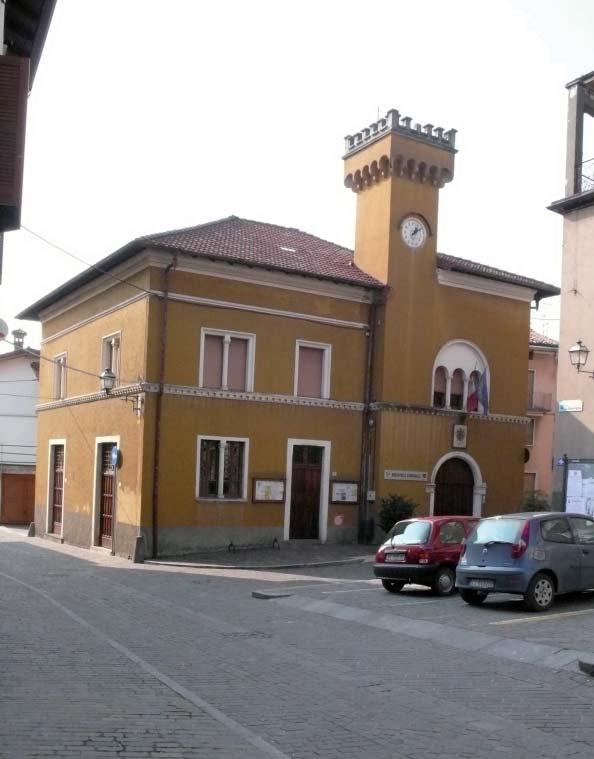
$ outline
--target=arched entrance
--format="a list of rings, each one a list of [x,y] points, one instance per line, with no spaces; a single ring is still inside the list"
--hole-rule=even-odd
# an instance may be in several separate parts
[[[474,485],[475,485],[473,473],[467,462],[461,458],[453,457],[443,462],[439,468],[435,477],[434,507],[433,512],[435,516],[454,515],[473,516]]]

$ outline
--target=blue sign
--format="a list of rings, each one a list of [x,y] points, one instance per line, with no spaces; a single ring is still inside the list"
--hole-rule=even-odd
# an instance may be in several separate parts
[[[114,468],[118,468],[120,461],[120,449],[116,446],[115,445],[112,449],[111,454],[111,463]]]

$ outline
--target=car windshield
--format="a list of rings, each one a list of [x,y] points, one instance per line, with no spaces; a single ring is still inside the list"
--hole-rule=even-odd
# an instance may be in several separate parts
[[[487,519],[478,523],[467,539],[467,543],[477,543],[481,544],[492,543],[514,543],[519,533],[525,522],[523,519]]]
[[[427,542],[429,538],[431,525],[427,522],[419,521],[402,521],[395,524],[388,534],[388,537],[393,545],[409,544],[422,544]]]

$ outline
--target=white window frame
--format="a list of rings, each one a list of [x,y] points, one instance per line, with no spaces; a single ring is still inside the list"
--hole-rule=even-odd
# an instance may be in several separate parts
[[[58,446],[62,446],[64,450],[63,481],[62,496],[62,530],[60,536],[56,536],[62,538],[64,534],[65,512],[65,498],[67,479],[66,479],[67,447],[67,439],[63,438],[49,439],[48,444],[48,468],[47,485],[46,508],[46,534],[51,534],[52,522],[52,518],[54,478],[54,448]]]
[[[67,397],[67,352],[55,355],[52,359],[54,363],[54,373],[53,392],[55,400],[61,400]]]
[[[314,342],[297,338],[295,346],[294,383],[293,395],[296,397],[311,397],[309,396],[298,396],[299,360],[299,351],[301,347],[305,347],[321,349],[323,352],[322,379],[321,398],[326,399],[330,398],[331,360],[332,348],[332,344]]]
[[[204,327],[201,329],[200,344],[199,371],[199,387],[204,387],[204,357],[205,353],[204,349],[205,337],[210,335],[214,336],[223,337],[223,361],[221,390],[228,390],[227,382],[228,356],[230,340],[234,338],[247,340],[248,344],[247,350],[246,371],[246,383],[245,392],[253,392],[254,384],[254,376],[256,337],[255,333],[248,333]]]
[[[535,443],[535,437],[536,419],[533,417],[530,418],[529,426],[533,427],[532,428],[532,431],[531,442],[527,442],[525,443],[526,447],[533,447]]]
[[[207,435],[198,435],[197,440],[196,463],[196,481],[195,490],[196,500],[207,501],[243,502],[247,500],[248,475],[249,455],[249,438],[225,436]],[[231,498],[225,497],[223,493],[224,483],[224,452],[220,449],[228,442],[240,442],[244,443],[243,477],[242,486],[242,496],[239,498]],[[218,494],[216,497],[210,496],[202,496],[200,493],[200,464],[201,442],[204,440],[217,441],[219,446]]]
[[[110,368],[116,377],[116,385],[120,384],[121,360],[121,330],[102,337],[101,346],[101,358],[100,375],[105,369]],[[116,367],[110,366],[108,367],[108,363],[106,359],[108,351],[108,343],[113,340],[117,340],[117,346]]]

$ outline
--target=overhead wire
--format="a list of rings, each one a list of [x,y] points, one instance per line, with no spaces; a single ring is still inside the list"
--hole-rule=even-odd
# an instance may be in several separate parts
[[[107,276],[120,283],[128,286],[150,295],[158,294],[141,286],[123,279],[95,264],[91,264],[68,250],[36,232],[25,225],[21,223],[21,229],[23,229],[33,236],[51,247],[60,251],[66,255],[83,264],[89,268],[97,271]]]

